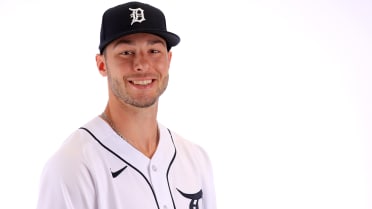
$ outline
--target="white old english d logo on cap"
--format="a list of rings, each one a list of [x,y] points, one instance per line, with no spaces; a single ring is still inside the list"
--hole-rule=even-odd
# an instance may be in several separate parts
[[[144,10],[140,8],[135,9],[129,8],[130,12],[131,10],[132,12],[130,15],[130,16],[132,19],[131,25],[132,25],[136,22],[140,23],[146,20],[144,16]]]

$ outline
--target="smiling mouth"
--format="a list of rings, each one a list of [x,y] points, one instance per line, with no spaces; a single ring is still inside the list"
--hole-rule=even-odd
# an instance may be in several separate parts
[[[142,85],[143,86],[151,84],[153,81],[154,80],[149,79],[151,80],[137,80],[129,81],[132,83],[136,85]]]

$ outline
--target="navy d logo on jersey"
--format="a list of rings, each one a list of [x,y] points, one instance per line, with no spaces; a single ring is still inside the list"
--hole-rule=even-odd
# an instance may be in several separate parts
[[[132,19],[131,25],[132,25],[136,22],[140,23],[146,20],[144,16],[144,10],[140,8],[135,9],[129,8],[130,12],[131,10],[132,12],[130,15],[130,16]]]
[[[201,189],[199,192],[192,194],[188,194],[183,192],[178,189],[177,189],[183,197],[188,198],[186,199],[190,199],[189,209],[199,209],[199,204],[198,204],[200,199],[201,199],[203,194]]]

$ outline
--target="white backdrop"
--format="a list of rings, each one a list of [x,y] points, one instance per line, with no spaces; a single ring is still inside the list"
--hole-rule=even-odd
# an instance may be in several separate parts
[[[170,86],[160,101],[159,121],[185,137],[203,146],[209,153],[214,167],[219,209],[250,208],[261,209],[284,208],[288,209],[309,208],[372,209],[372,83],[372,3],[368,0],[282,0],[215,1],[209,0],[175,1],[155,0],[149,2],[163,10],[167,17],[168,29],[181,36],[181,44],[173,49]],[[38,194],[38,184],[41,171],[45,162],[71,132],[101,112],[107,100],[105,79],[101,77],[96,69],[94,57],[98,50],[100,20],[104,9],[123,2],[114,0],[110,1],[0,0],[0,92],[1,96],[0,139],[0,208],[35,208]]]

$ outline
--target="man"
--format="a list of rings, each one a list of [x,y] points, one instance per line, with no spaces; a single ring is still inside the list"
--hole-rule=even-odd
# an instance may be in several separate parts
[[[184,139],[161,124],[157,122],[158,99],[167,87],[169,77],[168,73],[172,56],[171,48],[180,42],[180,38],[175,34],[167,31],[165,18],[162,11],[150,5],[138,2],[129,2],[109,9],[103,14],[99,49],[101,54],[96,55],[97,67],[101,75],[107,77],[109,94],[107,106],[101,115],[96,117],[72,134],[46,164],[42,175],[38,205],[38,209],[167,209],[216,209],[212,171],[208,156],[202,148]]]

